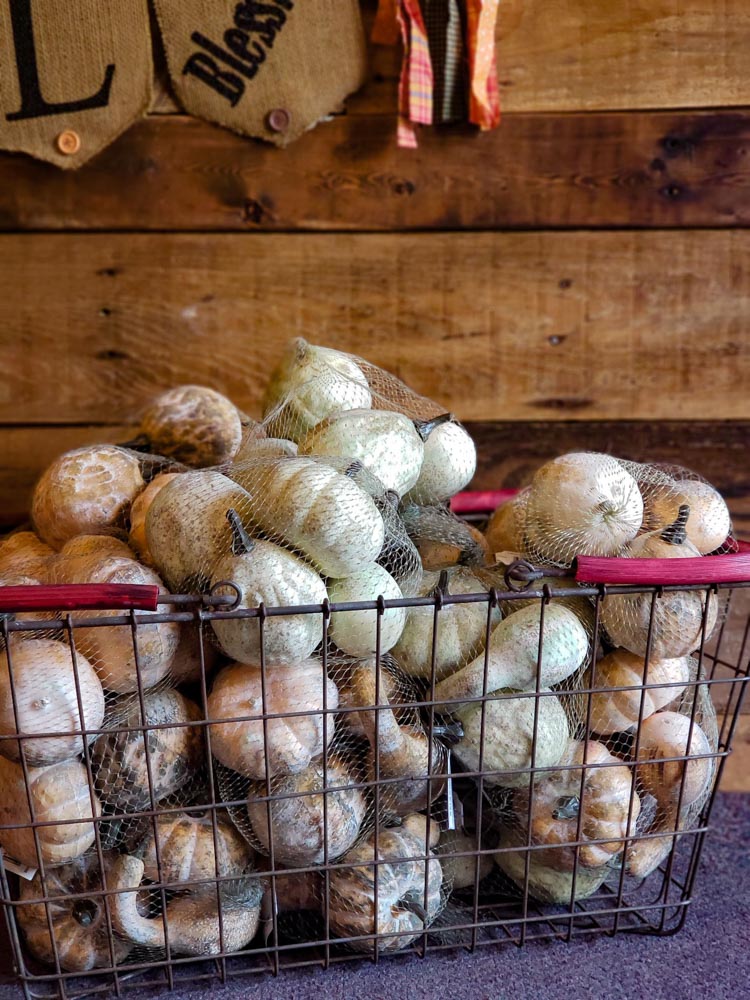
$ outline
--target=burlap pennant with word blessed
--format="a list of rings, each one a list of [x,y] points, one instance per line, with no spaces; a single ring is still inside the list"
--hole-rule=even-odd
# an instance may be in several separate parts
[[[153,67],[148,0],[0,0],[0,149],[24,152],[66,168],[78,167],[113,140],[148,109],[151,98]]]
[[[153,0],[164,41],[172,84],[186,111],[244,134],[285,146],[341,105],[344,99],[363,84],[367,70],[367,52],[358,0]]]

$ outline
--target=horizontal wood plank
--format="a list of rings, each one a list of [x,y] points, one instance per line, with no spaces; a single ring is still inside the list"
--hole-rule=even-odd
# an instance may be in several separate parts
[[[727,760],[722,777],[720,788],[725,792],[735,792],[750,793],[750,714],[745,713],[740,719],[734,737],[732,752]]]
[[[366,356],[467,420],[750,419],[750,313],[750,232],[679,231],[631,233],[311,235],[0,235],[0,329],[4,346],[0,401],[0,424],[129,422],[154,393],[177,383],[202,381],[225,392],[251,414],[258,412],[268,376],[289,337],[300,336]]]
[[[750,45],[750,8],[744,0],[724,0],[720,3],[706,3],[701,0],[635,0],[619,4],[594,0],[557,0],[553,5],[504,0],[499,7],[497,31],[500,93],[504,111],[561,111],[734,106],[750,103],[750,80],[747,73],[747,50]],[[376,46],[373,57],[373,81],[350,103],[351,109],[384,111],[395,109],[399,61],[399,51]],[[371,10],[376,0],[365,0],[365,6]]]
[[[349,115],[320,126],[283,151],[184,116],[153,116],[137,124],[81,171],[67,172],[22,157],[0,156],[0,230],[330,230],[459,229],[611,227],[743,226],[750,224],[750,113],[642,113],[509,115],[500,130],[481,136],[464,129],[429,130],[417,151],[397,149],[393,134],[394,123],[386,117]]]

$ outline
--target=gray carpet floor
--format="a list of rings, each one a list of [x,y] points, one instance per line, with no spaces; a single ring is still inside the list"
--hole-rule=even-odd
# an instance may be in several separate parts
[[[361,997],[386,1000],[606,1000],[743,1000],[750,997],[750,795],[724,794],[718,797],[686,925],[676,936],[661,938],[630,935],[584,937],[570,942],[534,942],[521,949],[512,945],[484,948],[472,955],[464,951],[429,954],[424,961],[414,955],[383,959],[377,967],[364,960],[327,969],[286,970],[277,978],[267,975],[238,980],[226,986],[195,983],[181,987],[170,996],[174,1000],[209,993],[218,1000],[238,1000],[247,996],[257,1000],[357,1000]],[[12,976],[9,944],[1,940],[0,1000],[19,1000],[22,995]],[[137,1000],[159,996],[154,990],[128,990],[124,996]]]

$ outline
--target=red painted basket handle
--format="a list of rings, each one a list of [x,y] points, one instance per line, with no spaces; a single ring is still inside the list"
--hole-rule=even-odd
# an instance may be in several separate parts
[[[94,585],[84,584],[80,585],[53,585],[0,587],[0,612],[69,611],[96,610],[157,610],[160,589],[155,585],[108,584]]]

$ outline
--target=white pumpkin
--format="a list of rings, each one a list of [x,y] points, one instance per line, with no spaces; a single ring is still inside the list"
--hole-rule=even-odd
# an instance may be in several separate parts
[[[283,358],[271,376],[264,403],[264,415],[271,435],[299,442],[308,431],[322,420],[334,413],[344,410],[370,407],[372,398],[366,377],[354,359],[342,352],[309,344],[303,338],[296,338],[287,345]]]
[[[70,648],[62,642],[41,638],[12,644],[9,669],[8,651],[0,651],[0,732],[3,736],[23,732],[35,738],[22,741],[24,757],[29,764],[43,766],[74,758],[83,751],[83,736],[73,734],[82,729],[95,730],[102,726],[104,715],[104,696],[101,683],[89,660],[79,651],[76,657],[78,688]],[[20,760],[19,744],[13,740],[2,740],[0,744],[0,754],[14,761]],[[18,720],[15,715],[11,685],[11,670]],[[60,735],[35,737],[36,733],[55,733]],[[78,690],[83,710],[83,722],[79,708]],[[96,738],[95,733],[87,737],[88,744]]]
[[[325,585],[316,571],[299,557],[272,542],[246,539],[247,551],[226,555],[215,565],[212,580],[214,587],[221,581],[230,581],[240,588],[243,596],[238,608],[257,608],[262,602],[267,608],[299,605],[322,604],[328,596]],[[281,663],[295,663],[307,658],[323,640],[322,615],[301,614],[267,618],[264,625],[263,646],[268,660]],[[261,654],[261,627],[258,618],[234,618],[211,621],[212,626],[224,653],[232,659],[242,662],[258,662]],[[216,593],[231,592],[226,588],[217,587]]]
[[[408,495],[417,504],[428,506],[437,504],[448,499],[466,487],[474,476],[477,462],[476,448],[472,439],[459,422],[449,421],[434,427],[425,440],[423,461],[417,482]]]
[[[354,657],[364,657],[376,653],[377,619],[381,618],[380,641],[380,653],[387,652],[395,645],[402,633],[406,617],[405,608],[389,608],[379,617],[377,610],[337,611],[332,614],[329,629],[329,636],[339,649]],[[375,563],[370,563],[359,572],[342,579],[329,581],[328,595],[332,603],[367,602],[374,601],[381,596],[386,600],[400,600],[403,595],[397,583],[385,569]]]
[[[563,455],[545,464],[534,475],[526,500],[525,537],[531,552],[538,558],[561,565],[568,565],[576,555],[615,556],[635,537],[641,526],[644,509],[643,499],[636,480],[616,459],[604,454],[584,452]]]
[[[358,573],[364,565],[375,560],[383,547],[385,532],[383,519],[372,498],[347,477],[325,463],[307,457],[261,459],[231,469],[232,476],[247,492],[247,501],[238,512],[270,538],[302,552],[324,575],[338,578]]]
[[[489,611],[489,603],[446,604],[437,615],[437,639],[435,651],[435,676],[437,681],[444,679],[483,652],[487,633],[488,617],[492,628],[500,621],[500,613],[496,607]],[[407,608],[404,629],[398,643],[392,648],[399,665],[407,674],[430,679],[432,672],[432,647],[435,622],[435,608],[427,606]],[[448,571],[446,589],[449,594],[480,594],[486,589],[468,568],[458,567]],[[434,594],[440,578],[438,573],[424,572],[417,596],[426,596]]]
[[[260,666],[231,663],[216,676],[208,702],[208,717],[211,721],[210,736],[212,753],[224,766],[256,780],[266,780],[266,765],[270,776],[301,773],[325,750],[335,731],[334,714],[328,715],[324,726],[323,706],[333,712],[338,706],[338,691],[335,684],[326,677],[319,662],[308,660],[292,666],[266,663],[265,702],[266,714],[279,717],[263,720],[263,679]],[[306,715],[291,714],[285,717],[284,713],[311,713]]]
[[[421,470],[425,447],[413,421],[401,413],[368,409],[353,409],[334,414],[314,427],[299,443],[299,455],[343,456],[360,461],[388,489],[402,496],[416,484]]]
[[[487,701],[485,711],[483,757],[481,761],[485,784],[517,788],[527,787],[533,779],[529,767],[544,768],[553,767],[559,763],[567,747],[570,734],[567,716],[558,698],[550,690],[542,689],[538,703],[537,739],[534,745],[535,697],[507,697]],[[464,734],[455,747],[454,753],[468,771],[479,771],[482,746],[482,702],[476,702],[465,706],[456,714],[462,723]]]
[[[153,499],[146,515],[146,541],[153,563],[174,594],[196,586],[211,575],[211,571],[220,558],[231,552],[233,532],[226,513],[234,508],[242,518],[249,503],[249,498],[237,483],[218,472],[203,470],[179,475],[163,487]]]

